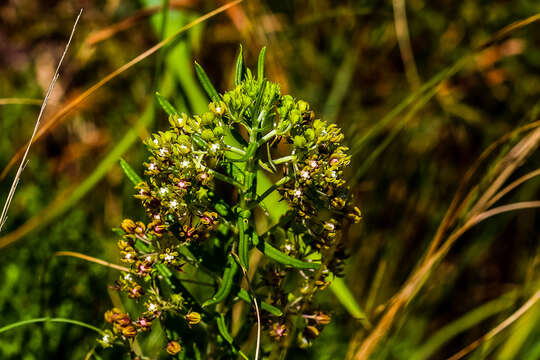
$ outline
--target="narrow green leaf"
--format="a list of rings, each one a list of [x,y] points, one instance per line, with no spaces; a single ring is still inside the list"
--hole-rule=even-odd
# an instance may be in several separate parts
[[[271,259],[284,265],[287,265],[295,268],[302,269],[316,269],[320,268],[320,264],[312,262],[307,262],[297,259],[286,254],[275,248],[263,239],[259,239],[259,243],[256,247],[265,255]]]
[[[223,302],[229,294],[232,288],[234,278],[238,268],[238,266],[233,256],[228,254],[228,260],[227,265],[223,273],[221,285],[216,294],[212,298],[205,301],[202,305],[202,307],[205,307]]]
[[[261,308],[266,311],[267,311],[273,315],[278,316],[282,316],[283,312],[278,308],[265,302],[260,302]],[[252,303],[252,298],[250,294],[244,289],[242,289],[238,292],[237,296],[242,300],[248,303]]]
[[[337,298],[353,318],[360,320],[368,328],[372,327],[367,317],[359,305],[351,292],[348,288],[343,279],[335,277],[331,283],[330,288]]]
[[[228,328],[226,324],[225,319],[223,314],[220,314],[216,319],[217,326],[221,336],[230,344],[232,348],[235,353],[238,352],[241,357],[246,360],[250,360],[249,359],[242,351],[237,349],[234,344],[234,340],[232,336],[229,332]]]
[[[263,47],[260,52],[258,58],[258,80],[262,80],[264,76],[264,60],[266,51],[266,47]]]
[[[159,104],[162,108],[168,115],[173,116],[178,115],[178,113],[171,103],[164,97],[158,92],[156,92],[155,95],[157,100]]]
[[[236,61],[235,72],[235,76],[234,81],[235,85],[239,85],[241,82],[243,78],[244,74],[244,67],[243,54],[242,45],[240,45],[239,48],[239,53]]]
[[[212,101],[216,101],[216,102],[220,100],[219,95],[217,91],[211,82],[203,68],[196,62],[194,63],[197,76],[203,87]]]
[[[128,178],[133,184],[133,185],[137,185],[143,181],[142,179],[131,167],[124,159],[120,158],[119,162],[121,167],[125,174]]]
[[[79,321],[70,319],[62,318],[56,318],[45,317],[41,318],[37,318],[26,320],[21,321],[11,324],[5,326],[0,329],[0,333],[2,333],[18,327],[23,326],[34,323],[47,322],[67,323],[87,328],[99,333],[99,334],[103,334],[102,330],[89,324]]]

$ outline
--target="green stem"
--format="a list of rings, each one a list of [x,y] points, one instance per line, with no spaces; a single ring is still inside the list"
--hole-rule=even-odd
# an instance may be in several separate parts
[[[259,146],[265,143],[277,135],[277,130],[275,129],[269,132],[258,141],[258,146]]]
[[[273,163],[276,164],[286,163],[287,162],[296,160],[296,156],[294,155],[291,155],[287,156],[273,160]]]
[[[286,183],[291,179],[289,176],[285,176],[279,180],[262,194],[256,200],[251,207],[252,208],[256,206],[260,203],[268,196],[274,191],[282,185]]]
[[[247,154],[246,153],[244,150],[228,145],[227,146],[227,150],[232,152],[243,156]]]
[[[20,321],[12,324],[7,325],[1,328],[0,329],[0,333],[19,327],[34,323],[47,322],[68,323],[76,325],[90,329],[101,334],[105,334],[102,330],[89,324],[79,321],[70,319],[62,318],[57,318],[44,317],[40,318],[37,318]]]
[[[228,183],[240,189],[244,189],[244,185],[240,183],[232,178],[228,176],[215,171],[211,169],[207,169],[208,173],[212,175],[216,178],[220,180]]]

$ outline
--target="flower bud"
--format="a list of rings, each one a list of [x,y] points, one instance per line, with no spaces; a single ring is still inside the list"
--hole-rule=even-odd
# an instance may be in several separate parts
[[[302,100],[299,100],[297,103],[297,109],[301,111],[301,112],[305,112],[309,110],[309,104],[306,102]]]
[[[304,331],[304,333],[307,338],[314,339],[318,337],[319,335],[320,334],[318,329],[314,326],[307,326]]]
[[[295,146],[298,147],[303,147],[305,146],[307,142],[305,138],[302,136],[295,136],[293,141]]]
[[[170,341],[167,345],[166,350],[169,355],[175,355],[179,353],[182,349],[181,345],[178,342],[174,341]]]
[[[121,227],[126,233],[131,234],[135,231],[136,227],[137,227],[134,221],[130,219],[124,219],[121,224]]]
[[[214,137],[214,133],[209,129],[204,129],[201,134],[202,139],[206,140],[207,141],[212,140]]]
[[[331,316],[322,312],[320,312],[314,316],[315,321],[320,325],[326,325],[330,323],[331,321]]]
[[[126,326],[121,329],[122,335],[126,336],[127,337],[134,337],[137,335],[137,331],[135,327],[133,325],[129,325],[127,326]]]
[[[186,320],[188,321],[189,325],[194,325],[198,324],[201,320],[201,316],[199,313],[195,312],[189,312],[186,316]]]

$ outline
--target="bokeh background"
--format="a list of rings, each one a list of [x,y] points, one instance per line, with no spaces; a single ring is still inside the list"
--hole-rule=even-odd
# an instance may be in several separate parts
[[[95,83],[183,26],[226,1],[162,0],[5,0],[0,3],[0,199],[3,205],[17,167],[6,166],[30,138],[41,103],[80,7],[84,11],[41,126],[47,129],[32,147],[28,163],[0,237],[0,327],[20,320],[44,316],[67,317],[102,327],[104,313],[119,297],[107,287],[117,276],[114,270],[71,257],[53,256],[57,251],[74,251],[115,263],[118,255],[112,230],[126,216],[137,218],[143,215],[117,162],[121,155],[138,171],[146,155],[142,141],[149,133],[167,126],[166,115],[156,107],[154,92],[159,91],[184,112],[197,113],[206,109],[207,100],[193,73],[193,60],[200,62],[220,92],[231,87],[238,45],[242,43],[248,64],[254,65],[260,47],[267,46],[267,77],[281,84],[282,91],[309,102],[319,116],[342,126],[354,155],[348,178],[365,217],[361,225],[350,230],[346,241],[351,255],[344,280],[371,323],[376,324],[392,299],[425,254],[467,170],[490,144],[521,126],[540,120],[540,22],[528,24],[494,39],[497,32],[512,23],[540,13],[539,1],[313,0],[261,1],[247,0],[182,34],[173,43],[113,78],[62,116],[62,111]],[[376,359],[442,359],[452,355],[506,319],[539,289],[540,221],[535,209],[500,214],[478,225],[459,238],[411,302],[401,312],[372,356]],[[96,334],[84,328],[63,324],[36,324],[0,334],[0,359],[83,359],[94,346]],[[335,317],[309,351],[290,352],[289,359],[340,359],[350,357],[369,332],[347,310],[330,290],[321,300]],[[472,352],[472,359],[540,359],[540,306],[533,306],[519,320]],[[481,164],[469,187],[486,187],[482,180],[522,137],[514,134]],[[540,199],[540,180],[534,177],[498,201],[498,205]],[[540,167],[539,155],[532,151],[504,183],[508,183]],[[97,350],[102,359],[118,358],[118,352]],[[161,5],[170,6],[163,29]],[[436,86],[422,90],[436,76]]]

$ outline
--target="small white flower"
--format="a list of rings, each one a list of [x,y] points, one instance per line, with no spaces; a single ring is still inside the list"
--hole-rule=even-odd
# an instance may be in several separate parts
[[[153,141],[154,144],[157,145],[158,145],[159,142],[157,138],[154,138]]]
[[[128,252],[127,254],[126,252],[125,259],[129,259],[128,260],[132,258],[132,254]]]
[[[148,256],[147,255],[145,259],[147,262],[151,262],[152,261],[152,257],[149,255]]]
[[[188,148],[185,144],[180,144],[180,149],[185,150],[189,149]]]
[[[168,150],[165,148],[161,148],[159,151],[159,155],[163,157],[164,156],[167,154],[168,154]]]
[[[170,207],[174,209],[175,208],[176,208],[178,204],[176,200],[172,200],[170,203]]]
[[[220,113],[221,111],[221,107],[219,106],[218,105],[215,109],[217,113]]]
[[[304,170],[300,172],[300,176],[304,179],[309,179],[310,177],[310,175],[308,171]]]
[[[317,161],[313,160],[310,161],[310,166],[313,168],[317,168],[318,166],[318,165]]]
[[[285,250],[290,251],[292,250],[292,246],[290,244],[286,244],[284,247],[285,247]]]
[[[337,176],[337,175],[336,171],[331,171],[330,175],[332,178],[336,178]]]
[[[151,302],[148,306],[148,310],[149,312],[153,312],[157,311],[158,308],[156,304],[152,303]]]
[[[154,170],[156,169],[156,165],[154,163],[150,163],[148,167],[149,170]]]
[[[132,277],[131,274],[127,273],[124,277],[124,279],[130,281],[134,279]]]
[[[159,191],[161,195],[165,195],[168,191],[168,189],[164,187],[161,187]]]
[[[165,254],[164,256],[164,260],[168,262],[172,262],[174,260],[174,256],[170,254]]]
[[[111,340],[111,336],[109,334],[105,334],[102,338],[102,342],[106,344],[110,344]]]
[[[211,145],[210,150],[214,152],[218,151],[220,149],[220,145],[216,143],[215,143]]]
[[[189,167],[190,163],[188,160],[184,160],[180,163],[181,167],[185,168]]]
[[[302,191],[298,189],[297,188],[294,192],[294,196],[297,197],[301,197],[302,193]]]

